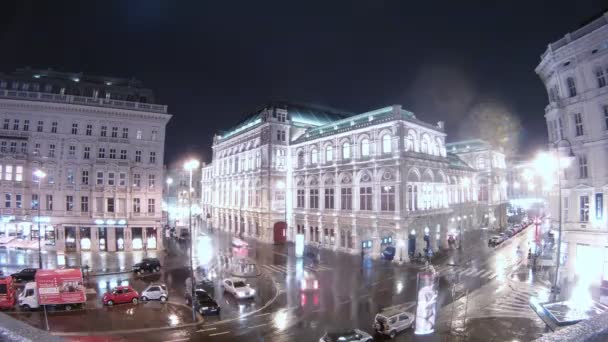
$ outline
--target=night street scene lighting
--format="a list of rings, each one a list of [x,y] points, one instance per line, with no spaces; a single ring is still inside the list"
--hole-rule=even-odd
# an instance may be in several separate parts
[[[84,1],[70,6],[22,1],[3,4],[0,69],[0,303],[1,340],[111,339],[157,341],[541,341],[596,341],[608,334],[608,207],[603,198],[608,188],[608,6],[600,1],[568,2],[498,2],[489,7],[467,2],[307,2],[303,3],[126,1],[108,0],[101,6]]]

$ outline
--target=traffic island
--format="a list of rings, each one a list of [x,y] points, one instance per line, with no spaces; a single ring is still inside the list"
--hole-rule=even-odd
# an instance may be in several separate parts
[[[129,304],[117,305],[109,307],[81,310],[76,310],[68,312],[48,312],[48,323],[50,332],[58,336],[119,334],[123,332],[134,332],[138,330],[169,329],[195,325],[203,322],[202,316],[196,314],[197,321],[193,322],[191,308],[182,304],[170,302],[166,303],[154,302],[147,302],[135,305]],[[46,330],[46,325],[43,311],[34,311],[30,312],[16,312],[10,313],[11,316],[42,330]]]

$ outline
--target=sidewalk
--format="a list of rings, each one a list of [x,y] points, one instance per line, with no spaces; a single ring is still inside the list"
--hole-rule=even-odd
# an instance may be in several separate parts
[[[173,241],[167,242],[167,252],[161,250],[157,250],[121,252],[92,252],[88,251],[79,253],[73,253],[59,254],[53,251],[42,251],[42,267],[47,269],[77,267],[89,265],[89,275],[93,276],[126,273],[130,273],[133,265],[146,257],[153,257],[159,259],[164,268],[172,268],[185,266],[187,258],[182,258],[168,257],[187,252],[180,249],[178,245]],[[39,264],[38,252],[33,250],[5,249],[0,249],[0,268],[5,274],[12,273],[21,269],[30,267],[38,268]]]

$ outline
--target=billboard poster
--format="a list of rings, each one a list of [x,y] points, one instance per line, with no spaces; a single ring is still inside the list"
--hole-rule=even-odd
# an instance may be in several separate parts
[[[415,325],[415,334],[422,335],[433,333],[435,328],[436,310],[436,305],[438,293],[438,279],[434,272],[419,272],[417,279],[417,303]]]
[[[81,271],[77,269],[62,269],[58,270],[41,270],[36,273],[36,283],[38,288],[39,298],[39,302],[44,305],[55,304],[82,303],[86,302],[85,288],[83,284],[83,279]]]

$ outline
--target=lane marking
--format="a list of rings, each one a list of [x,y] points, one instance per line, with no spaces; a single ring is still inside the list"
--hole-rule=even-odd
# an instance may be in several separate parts
[[[324,310],[322,309],[318,309],[310,312],[313,313],[317,313],[324,312]]]
[[[198,332],[203,332],[208,331],[217,330],[217,328],[208,328],[206,329],[202,329],[196,331]]]
[[[230,333],[230,331],[224,331],[226,332],[221,332],[207,335],[211,337],[212,336],[214,336],[221,335]]]
[[[247,328],[252,329],[257,328],[263,326],[269,325],[271,323],[261,323],[263,324],[259,324],[254,326],[250,326]]]
[[[182,339],[178,339],[170,340],[167,342],[172,342],[185,341],[189,340],[189,338],[186,338]]]

